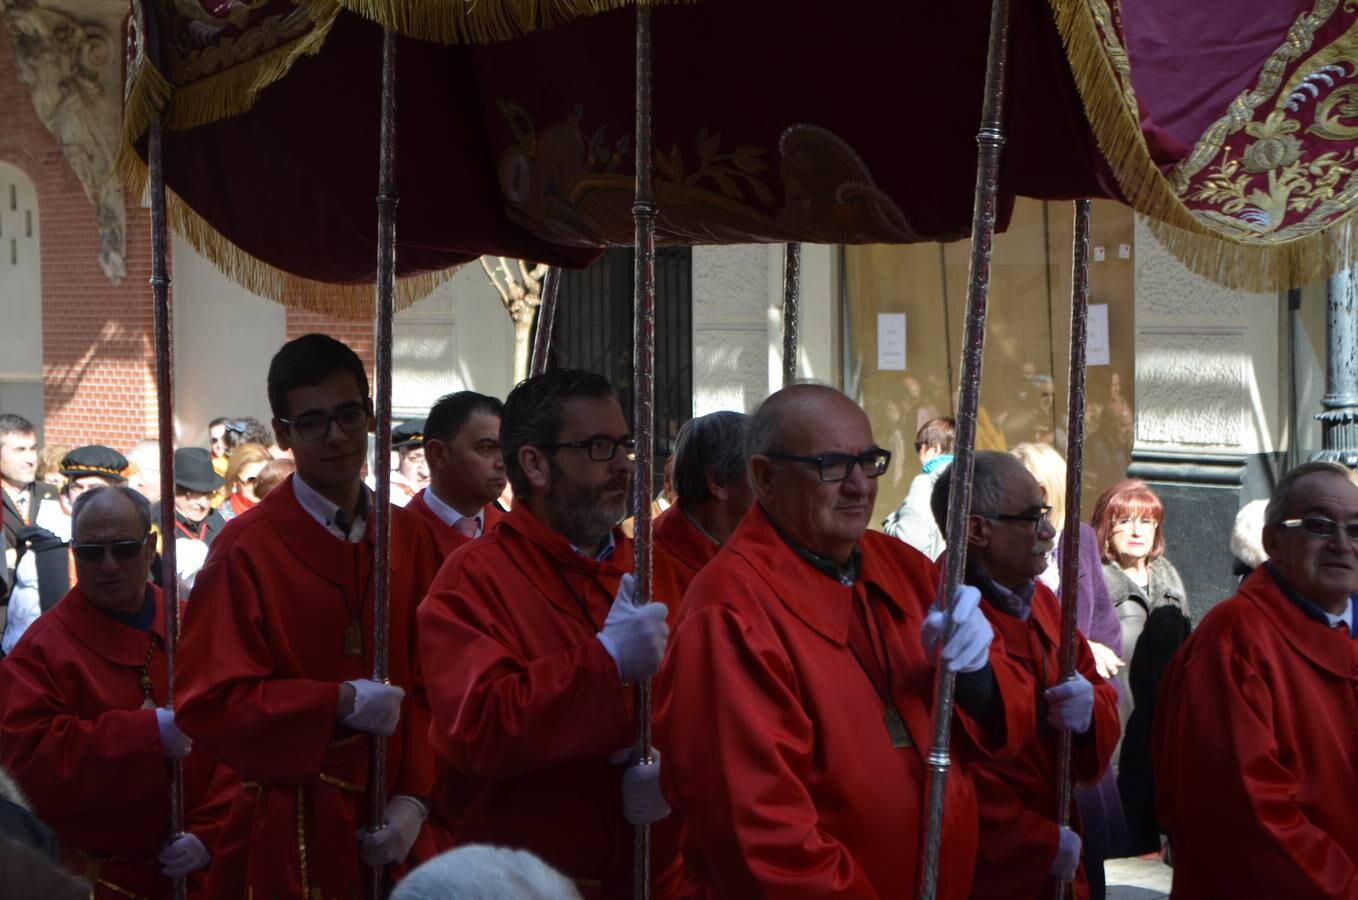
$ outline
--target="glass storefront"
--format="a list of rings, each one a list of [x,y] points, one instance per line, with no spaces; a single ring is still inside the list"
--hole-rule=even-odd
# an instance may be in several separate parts
[[[878,443],[893,452],[892,466],[879,485],[874,527],[899,504],[920,467],[913,445],[917,429],[932,418],[954,414],[969,262],[969,242],[949,244],[845,246],[840,256],[843,388],[867,410]],[[1071,282],[1072,204],[1021,200],[1016,205],[1009,228],[995,240],[977,442],[977,448],[1003,450],[1025,441],[1048,442],[1065,452]],[[1134,372],[1134,222],[1132,210],[1113,202],[1093,203],[1090,279],[1091,332],[1087,395],[1084,509],[1086,520],[1099,494],[1124,475],[1131,451]]]

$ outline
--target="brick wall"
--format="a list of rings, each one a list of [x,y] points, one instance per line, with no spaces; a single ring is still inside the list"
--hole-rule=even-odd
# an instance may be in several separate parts
[[[286,339],[291,340],[304,334],[315,332],[326,334],[344,343],[354,350],[362,361],[367,372],[371,389],[374,376],[375,354],[375,330],[373,320],[351,320],[339,319],[317,313],[289,308],[286,312]]]
[[[127,275],[118,287],[109,282],[96,262],[100,239],[93,209],[55,141],[34,114],[29,89],[18,80],[12,35],[0,27],[0,105],[5,123],[0,132],[0,158],[22,169],[33,181],[38,194],[43,306],[44,439],[50,443],[75,444],[97,442],[125,449],[145,436],[156,436],[154,369],[151,353],[152,311],[149,278],[149,218],[146,211],[129,204],[126,226]]]

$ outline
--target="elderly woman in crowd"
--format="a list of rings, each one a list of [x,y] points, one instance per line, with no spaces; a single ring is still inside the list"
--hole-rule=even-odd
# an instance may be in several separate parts
[[[1079,556],[1077,600],[1077,627],[1088,643],[1100,675],[1111,682],[1122,696],[1126,691],[1116,677],[1123,666],[1121,629],[1118,616],[1101,570],[1100,544],[1093,527],[1078,522],[1080,552]],[[1103,863],[1105,859],[1121,856],[1127,843],[1127,833],[1114,769],[1110,766],[1101,780],[1093,785],[1076,787],[1074,794],[1084,828],[1084,864],[1090,887],[1090,900],[1101,900],[1105,896]],[[1037,481],[1051,510],[1050,520],[1057,533],[1045,572],[1037,577],[1060,597],[1060,563],[1066,534],[1067,464],[1061,453],[1048,443],[1020,443],[1011,450]]]
[[[259,473],[273,458],[267,448],[260,444],[249,443],[237,446],[230,455],[224,478],[227,499],[219,508],[222,517],[229,520],[241,514],[255,505],[260,499],[256,492],[256,483]]]

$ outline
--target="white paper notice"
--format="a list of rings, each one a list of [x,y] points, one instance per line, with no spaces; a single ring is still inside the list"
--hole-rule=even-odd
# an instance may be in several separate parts
[[[905,371],[907,363],[906,348],[907,318],[905,313],[879,313],[877,333],[878,338],[877,359],[877,369],[885,371]]]
[[[1108,306],[1104,304],[1095,305],[1091,304],[1088,308],[1086,356],[1086,366],[1110,365],[1110,352],[1108,314]]]

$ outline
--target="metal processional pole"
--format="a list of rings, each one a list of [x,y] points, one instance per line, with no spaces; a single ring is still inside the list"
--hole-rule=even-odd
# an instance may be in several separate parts
[[[152,273],[148,283],[152,286],[161,500],[160,507],[162,593],[164,606],[165,652],[167,671],[167,690],[164,707],[172,711],[174,707],[174,666],[180,627],[176,546],[174,460],[174,380],[173,313],[169,292],[168,249],[161,112],[149,123],[147,148],[152,248]],[[171,841],[184,835],[184,788],[182,759],[172,759],[171,764]],[[156,61],[158,43],[152,32],[153,13],[147,7],[143,17],[146,51]],[[172,880],[174,900],[186,898],[186,879],[179,877]]]
[[[785,243],[784,274],[783,337],[783,386],[793,384],[797,376],[797,368],[800,316],[801,250],[801,244],[796,242]]]
[[[553,266],[548,269],[544,279],[542,296],[537,315],[536,333],[529,375],[536,376],[545,372],[548,364],[560,283],[560,267]]]
[[[1075,674],[1078,645],[1077,618],[1079,571],[1081,502],[1085,408],[1086,360],[1091,200],[1077,200],[1074,205],[1072,290],[1068,401],[1068,443],[1065,524],[1060,565],[1061,605],[1062,609],[1060,659],[1061,681],[1071,680]],[[1072,793],[1071,769],[1072,735],[1068,729],[1059,733],[1057,772],[1057,823],[1062,826],[1068,826]],[[1053,877],[1050,895],[1054,900],[1062,900],[1068,885]]]
[[[641,607],[652,600],[652,536],[651,495],[653,470],[655,282],[654,270],[656,205],[652,187],[651,56],[651,26],[650,5],[640,0],[636,6],[636,181],[633,211],[635,224],[634,311],[634,423],[636,463],[633,481],[635,553],[635,603]],[[635,686],[636,757],[641,764],[652,764],[652,684],[648,677]],[[634,899],[645,900],[650,897],[650,826],[636,826],[634,850]]]
[[[376,448],[375,455],[376,497],[372,520],[374,529],[373,680],[387,684],[389,668],[389,626],[390,490],[391,382],[392,326],[394,311],[395,233],[397,198],[395,179],[396,143],[396,36],[388,29],[383,33],[379,168],[379,185],[376,199],[378,215],[378,248],[376,290],[376,342],[375,354]],[[373,733],[370,746],[369,829],[375,831],[385,826],[387,752],[386,737]],[[371,898],[379,900],[385,895],[385,866],[372,868]]]
[[[1004,141],[1002,122],[1009,30],[1009,0],[993,0],[990,25],[985,88],[978,147],[968,296],[961,351],[960,399],[956,417],[956,436],[946,533],[947,567],[938,602],[946,612],[942,644],[952,631],[951,598],[964,579],[967,525],[971,504],[975,437],[997,203],[999,158]],[[946,784],[950,764],[950,736],[955,676],[942,665],[936,675],[932,744],[927,756],[928,788],[919,898],[933,900],[937,892]]]

